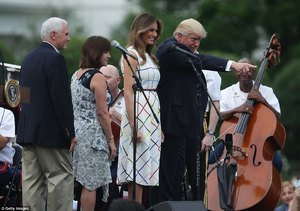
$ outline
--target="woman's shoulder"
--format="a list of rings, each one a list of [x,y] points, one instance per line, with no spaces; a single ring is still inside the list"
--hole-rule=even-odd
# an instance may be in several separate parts
[[[102,81],[100,82],[104,81],[106,82],[105,76],[104,76],[102,72],[97,69],[95,69],[91,74],[91,80],[94,81]]]
[[[75,70],[71,77],[71,79],[78,79],[78,70]]]
[[[132,53],[138,58],[140,58],[140,56],[138,52],[133,46],[130,46],[126,49],[131,53]]]

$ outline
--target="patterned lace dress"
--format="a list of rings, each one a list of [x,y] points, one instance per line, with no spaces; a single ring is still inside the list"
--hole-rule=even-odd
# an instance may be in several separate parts
[[[75,148],[73,156],[74,175],[77,181],[83,185],[83,186],[92,191],[102,186],[105,194],[104,199],[108,196],[108,185],[111,181],[109,154],[109,148],[107,143],[107,139],[100,125],[98,115],[97,117],[95,98],[93,92],[83,86],[77,78],[75,72],[71,79],[71,85],[72,99],[74,114],[74,118],[75,134],[78,142]]]
[[[161,142],[161,128],[159,123],[157,123],[141,91],[138,91],[136,97],[137,101],[136,105],[137,125],[142,135],[142,143],[137,143],[136,156],[136,183],[145,186],[157,186],[159,183],[159,166]],[[128,119],[127,113],[125,112],[122,117],[120,137],[119,153],[118,172],[117,170],[119,184],[126,183],[133,180],[133,154],[132,131]],[[157,87],[160,77],[159,70],[148,54],[146,54],[147,63],[139,67],[137,74],[140,78],[142,86],[145,90],[145,94],[159,121],[160,121],[160,105],[158,96],[155,90]],[[128,50],[134,51],[136,55],[138,55],[136,51],[131,48]],[[142,61],[142,57],[138,57],[139,63]]]

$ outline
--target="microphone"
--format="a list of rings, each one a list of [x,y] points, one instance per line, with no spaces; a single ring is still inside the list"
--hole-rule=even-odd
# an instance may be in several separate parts
[[[185,54],[190,57],[198,60],[200,59],[194,54],[190,52],[179,47],[174,44],[173,43],[170,47],[170,49],[174,49],[184,54]]]
[[[137,60],[136,56],[133,55],[129,53],[127,49],[123,47],[115,40],[114,39],[111,43],[112,46],[120,50],[123,54],[123,55],[127,55],[131,57],[136,60]]]

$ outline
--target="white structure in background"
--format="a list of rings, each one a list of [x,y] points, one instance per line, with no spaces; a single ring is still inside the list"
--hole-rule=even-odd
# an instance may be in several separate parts
[[[76,27],[83,27],[84,35],[88,36],[95,35],[101,35],[106,37],[110,37],[111,30],[121,23],[128,12],[134,9],[127,0],[50,0],[52,1],[44,0],[0,0],[0,39],[3,40],[3,39],[7,40],[13,38],[19,38],[39,35],[39,32],[42,22],[55,14],[67,20],[70,24],[70,31],[74,31]]]

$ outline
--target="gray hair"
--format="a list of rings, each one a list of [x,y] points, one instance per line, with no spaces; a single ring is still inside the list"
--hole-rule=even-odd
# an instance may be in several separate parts
[[[68,24],[66,20],[57,17],[53,17],[48,19],[42,24],[41,29],[41,38],[43,41],[49,39],[50,37],[51,32],[58,32],[62,31],[63,28],[63,24]]]

